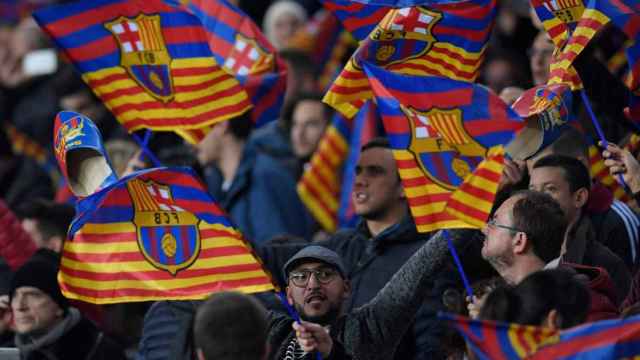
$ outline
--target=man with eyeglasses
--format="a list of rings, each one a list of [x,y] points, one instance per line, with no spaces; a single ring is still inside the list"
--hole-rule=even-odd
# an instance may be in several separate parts
[[[617,310],[613,300],[615,296],[610,279],[603,269],[561,262],[560,256],[565,233],[568,223],[561,206],[549,194],[528,190],[516,192],[502,203],[483,229],[485,237],[481,253],[483,258],[488,261],[508,284],[515,285],[534,272],[559,266],[572,269],[580,279],[589,285],[591,297],[591,304],[588,320],[593,321],[617,316]],[[479,309],[482,305],[483,299],[474,299],[474,303],[469,307],[471,312]]]
[[[434,280],[444,269],[444,265],[450,258],[446,237],[440,231],[414,253],[370,302],[346,314],[344,303],[350,296],[352,289],[347,270],[339,255],[325,247],[314,245],[305,247],[288,260],[282,269],[287,282],[286,292],[288,302],[294,307],[302,320],[299,325],[288,315],[272,312],[270,316],[269,344],[271,349],[270,359],[294,360],[299,359],[315,359],[314,351],[319,351],[324,360],[351,359],[392,359],[401,338],[410,327]],[[460,230],[452,234],[454,246],[468,239],[470,231]]]

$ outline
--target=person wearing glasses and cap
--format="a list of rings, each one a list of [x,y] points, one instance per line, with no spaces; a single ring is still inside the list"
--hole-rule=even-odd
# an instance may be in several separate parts
[[[296,310],[302,321],[299,325],[288,315],[272,312],[269,319],[270,327],[268,339],[271,351],[270,359],[315,359],[313,351],[319,351],[323,359],[391,359],[403,335],[410,327],[435,278],[444,270],[444,265],[450,257],[446,238],[441,231],[437,233],[416,252],[396,273],[370,302],[345,314],[343,304],[351,294],[351,284],[348,277],[349,273],[338,253],[321,246],[311,245],[303,248],[285,263],[283,270],[287,285],[286,292],[288,301]],[[469,237],[468,229],[451,233],[455,246]]]
[[[499,205],[491,218],[483,229],[485,237],[481,253],[483,258],[488,261],[506,282],[511,285],[516,285],[533,273],[544,269],[563,268],[572,269],[576,277],[588,285],[591,297],[591,305],[588,316],[588,321],[594,321],[617,316],[615,291],[611,279],[604,269],[562,262],[560,257],[568,222],[560,205],[549,194],[528,190],[516,192]],[[472,316],[481,307],[484,299],[475,299],[468,307]]]

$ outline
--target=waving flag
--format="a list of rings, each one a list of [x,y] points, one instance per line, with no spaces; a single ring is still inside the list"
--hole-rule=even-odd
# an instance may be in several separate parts
[[[482,227],[486,221],[493,202],[504,163],[504,146],[515,137],[515,132],[523,127],[523,121],[498,97],[482,86],[441,77],[425,77],[396,74],[367,63],[363,63],[377,102],[387,135],[391,143],[412,213],[419,231],[426,232],[444,228],[467,227]]]
[[[478,74],[495,15],[495,0],[470,0],[457,3],[410,7],[391,10],[358,49],[330,88],[323,100],[348,117],[352,117],[365,100],[372,97],[372,93],[361,67],[361,62],[366,61],[394,72],[415,75],[434,75],[447,77],[457,80],[474,81]]]
[[[584,12],[585,8],[584,0],[531,0],[531,5],[535,11],[545,30],[550,36],[556,47],[560,49],[565,45],[571,34],[575,29]]]
[[[283,95],[286,89],[286,64],[277,55],[275,50],[253,21],[239,9],[225,0],[166,0],[166,2],[186,9],[198,17],[206,30],[209,46],[217,60],[226,69],[235,75],[247,92],[254,106],[252,118],[256,126],[261,126],[268,122],[278,118],[283,99]]]
[[[187,168],[158,168],[135,173],[77,203],[77,216],[71,226],[64,246],[59,279],[63,294],[67,297],[98,304],[138,301],[203,299],[215,291],[233,290],[249,293],[274,289],[270,279],[250,247],[214,202],[192,170]]]
[[[321,0],[323,6],[337,17],[345,28],[358,41],[364,41],[392,7],[385,7],[371,6],[364,4],[357,3],[347,0]]]
[[[196,17],[166,5],[159,0],[99,0],[87,2],[79,2],[50,7],[34,12],[34,18],[75,65],[84,80],[129,132],[144,128],[163,131],[182,131],[204,127],[240,115],[251,107],[246,93],[234,78],[218,66],[207,45],[204,30]]]
[[[365,130],[373,120],[369,117],[370,111],[366,106],[354,119],[347,119],[339,114],[335,114],[332,123],[328,128],[320,141],[318,148],[312,157],[309,168],[305,171],[297,186],[297,190],[301,200],[321,226],[328,232],[335,232],[339,226],[347,225],[353,216],[349,211],[352,184],[347,186],[349,176],[343,176],[354,168],[358,159],[349,154],[359,153],[360,144],[367,141],[373,132]]]
[[[595,322],[561,331],[540,327],[475,320],[451,314],[439,314],[440,317],[446,320],[460,332],[470,345],[475,354],[481,359],[501,360],[506,359],[565,359],[570,360],[635,358],[640,355],[640,316],[636,316],[626,319],[614,319]]]

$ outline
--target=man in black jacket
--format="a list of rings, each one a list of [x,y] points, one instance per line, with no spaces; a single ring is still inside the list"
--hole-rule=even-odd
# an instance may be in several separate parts
[[[57,280],[59,256],[49,249],[40,249],[21,267],[16,272],[11,282],[10,301],[15,323],[15,343],[20,351],[22,359],[29,360],[46,359],[112,360],[125,359],[123,350],[99,330],[76,309],[69,306],[67,299],[62,295]]]

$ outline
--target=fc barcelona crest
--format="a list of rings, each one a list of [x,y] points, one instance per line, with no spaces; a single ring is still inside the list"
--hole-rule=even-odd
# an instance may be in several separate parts
[[[583,0],[544,0],[543,4],[547,10],[554,14],[554,16],[562,21],[567,24],[577,23],[580,20],[585,9],[584,5]]]
[[[374,63],[379,66],[388,68],[393,64],[405,62],[410,59],[421,57],[429,51],[437,40],[432,33],[433,28],[442,18],[442,14],[420,6],[391,10],[366,40],[368,44],[360,48],[362,52],[358,57]]]
[[[171,59],[162,34],[159,15],[148,15],[140,14],[135,19],[120,17],[114,21],[105,24],[106,28],[113,34],[119,45],[121,66],[125,68],[131,77],[153,97],[166,103],[172,100],[174,95],[171,73]]]
[[[137,230],[138,246],[146,260],[156,268],[167,271],[172,275],[176,275],[178,271],[188,268],[194,263],[200,254],[201,246],[199,227],[199,219],[193,214],[177,206],[173,200],[170,187],[165,185],[161,185],[153,181],[146,182],[135,179],[126,184],[134,205],[135,213],[133,221]]]
[[[236,36],[233,49],[224,63],[224,67],[233,73],[244,76],[249,75],[257,75],[274,71],[275,62],[274,55],[269,53],[264,49],[258,45],[254,39],[250,39],[238,33]]]
[[[409,107],[401,106],[402,110],[408,119],[411,130],[411,138],[408,150],[413,153],[421,169],[428,178],[440,186],[448,190],[453,190],[460,185],[471,172],[483,159],[488,150],[474,140],[464,127],[461,109],[450,109],[446,110],[434,108],[426,112],[417,110]]]

